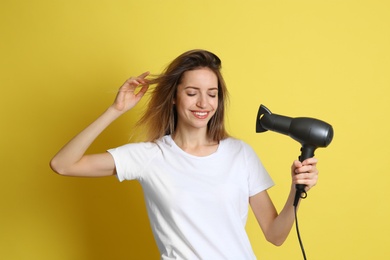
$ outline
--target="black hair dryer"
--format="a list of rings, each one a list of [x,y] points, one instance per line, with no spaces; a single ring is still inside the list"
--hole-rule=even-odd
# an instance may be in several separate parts
[[[290,136],[292,138],[297,141],[302,145],[301,150],[301,154],[298,159],[302,162],[306,159],[314,156],[314,151],[319,147],[325,147],[329,145],[333,138],[333,129],[331,125],[318,119],[302,117],[293,118],[275,114],[272,114],[268,108],[263,105],[260,105],[257,116],[256,123],[256,132],[259,133],[264,132],[268,130],[273,131]],[[294,206],[297,206],[300,198],[305,198],[307,195],[305,189],[305,185],[301,184],[296,184],[296,193],[294,201]]]

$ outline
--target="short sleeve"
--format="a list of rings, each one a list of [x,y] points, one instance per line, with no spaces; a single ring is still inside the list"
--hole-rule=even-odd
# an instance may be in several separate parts
[[[107,150],[113,157],[115,164],[117,177],[119,181],[130,180],[140,180],[149,162],[153,157],[158,149],[156,144],[152,143],[131,143],[133,144],[128,144],[115,148]]]
[[[274,185],[274,183],[261,161],[253,149],[247,144],[245,144],[246,148],[245,147],[246,154],[247,164],[249,172],[248,180],[249,190],[249,196],[253,196],[260,192],[268,189]]]

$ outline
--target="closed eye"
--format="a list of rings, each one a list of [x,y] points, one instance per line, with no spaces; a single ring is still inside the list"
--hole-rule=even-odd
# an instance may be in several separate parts
[[[213,98],[217,97],[218,92],[216,91],[211,91],[207,93],[209,94],[208,95]]]

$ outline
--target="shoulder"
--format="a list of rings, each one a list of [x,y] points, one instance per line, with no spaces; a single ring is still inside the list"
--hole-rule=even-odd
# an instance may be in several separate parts
[[[257,155],[253,149],[249,144],[242,140],[236,138],[230,137],[225,139],[221,140],[220,145],[221,143],[221,151],[224,155],[228,154],[232,156],[234,156],[234,158],[246,158],[245,160],[248,158],[257,157]]]
[[[137,149],[153,149],[157,147],[157,144],[154,142],[137,142],[135,143],[128,143],[112,149],[110,150],[119,150],[123,151]]]
[[[228,138],[221,140],[221,144],[224,146],[231,148],[240,149],[249,150],[253,150],[251,146],[249,144],[242,140],[232,137],[228,137]]]
[[[130,157],[137,158],[143,158],[147,155],[149,156],[145,158],[150,158],[151,155],[154,155],[158,153],[160,149],[159,150],[159,145],[155,142],[138,142],[134,143],[130,143],[111,149],[107,150],[113,155],[115,155],[119,157],[123,157],[126,158],[130,156]]]

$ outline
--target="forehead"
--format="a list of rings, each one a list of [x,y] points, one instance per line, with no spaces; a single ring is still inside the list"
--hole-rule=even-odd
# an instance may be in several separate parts
[[[191,70],[184,72],[181,81],[179,85],[186,87],[186,86],[199,87],[218,87],[218,80],[217,76],[211,69],[207,68],[198,68],[200,69]]]

